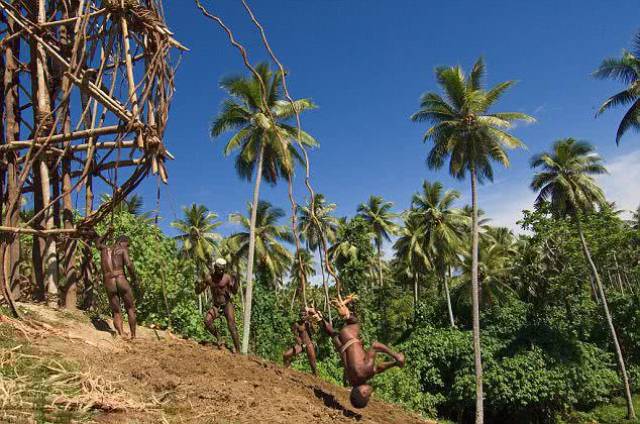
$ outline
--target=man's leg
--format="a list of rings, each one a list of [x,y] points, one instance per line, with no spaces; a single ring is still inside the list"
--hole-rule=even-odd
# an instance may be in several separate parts
[[[210,333],[212,334],[216,341],[217,346],[221,348],[220,338],[220,334],[218,330],[215,325],[215,320],[219,318],[219,314],[216,308],[212,308],[206,313],[204,321],[205,326]]]
[[[310,366],[313,374],[317,376],[317,374],[316,354],[314,344],[310,343],[305,346],[305,347]]]
[[[403,367],[405,362],[405,356],[401,353],[397,353],[393,351],[387,346],[383,344],[378,342],[374,342],[371,348],[366,355],[366,360],[368,365],[373,366],[373,370],[374,374],[378,374],[383,372],[394,366]],[[394,359],[393,361],[384,362],[376,365],[375,361],[376,353],[384,353]]]
[[[224,311],[227,322],[228,327],[231,334],[235,350],[235,352],[240,352],[240,344],[239,337],[235,320],[234,305],[230,301],[224,305]]]
[[[130,286],[123,275],[118,280],[118,290],[123,300],[128,317],[128,321],[131,334],[131,339],[135,339],[136,335],[137,321],[136,315],[135,304],[133,294]]]
[[[120,306],[120,301],[117,290],[116,285],[115,279],[111,279],[109,280],[105,280],[104,284],[106,288],[110,308],[112,313],[113,321],[114,326],[118,335],[121,336],[123,335],[123,324]]]
[[[294,357],[301,353],[303,349],[301,345],[297,344],[296,345],[285,352],[284,351],[283,357],[283,361],[284,365],[288,368],[291,364],[292,361]]]

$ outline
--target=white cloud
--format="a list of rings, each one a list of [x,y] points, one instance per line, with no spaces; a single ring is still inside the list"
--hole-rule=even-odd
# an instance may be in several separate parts
[[[485,211],[485,216],[491,219],[490,224],[496,226],[501,226],[509,228],[516,232],[521,232],[520,227],[515,223],[522,218],[522,211],[526,209],[531,209],[536,196],[530,189],[528,185],[528,181],[516,180],[502,180],[482,187],[479,191],[479,200],[480,208]]]
[[[623,209],[628,211],[635,210],[640,202],[640,149],[626,154],[620,155],[605,163],[609,173],[599,177],[598,180],[605,192],[606,196],[609,201],[615,201],[618,209]]]
[[[486,216],[491,219],[491,225],[508,227],[517,232],[523,232],[516,222],[522,218],[522,210],[532,208],[536,195],[528,187],[528,181],[518,180],[505,180],[481,186],[479,193],[480,207],[486,212]],[[616,203],[618,209],[629,211],[635,210],[640,203],[640,149],[632,152],[616,156],[605,163],[609,173],[598,177],[597,180],[602,187],[608,200]]]

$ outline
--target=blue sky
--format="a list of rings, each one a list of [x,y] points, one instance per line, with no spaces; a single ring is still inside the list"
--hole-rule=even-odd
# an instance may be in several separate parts
[[[485,56],[489,85],[511,78],[519,81],[497,108],[534,114],[538,123],[519,127],[513,132],[525,141],[530,150],[512,152],[512,168],[505,170],[497,166],[495,181],[480,190],[480,205],[497,224],[514,226],[520,210],[529,207],[533,196],[527,188],[532,174],[527,162],[532,154],[548,148],[554,139],[571,136],[593,141],[613,172],[601,180],[610,199],[629,209],[640,203],[640,138],[635,133],[624,138],[621,147],[615,147],[614,136],[622,110],[594,119],[595,108],[608,96],[620,88],[616,83],[594,80],[590,75],[604,57],[620,54],[638,29],[638,3],[631,0],[608,2],[591,0],[539,1],[532,2],[490,1],[265,0],[252,2],[255,12],[266,28],[272,45],[289,72],[289,84],[293,97],[311,97],[320,108],[303,115],[303,127],[320,141],[322,147],[311,154],[313,186],[338,205],[340,215],[349,215],[373,193],[393,201],[399,210],[407,207],[411,196],[425,179],[438,179],[463,193],[463,201],[468,201],[468,183],[452,180],[445,171],[429,171],[423,162],[429,147],[421,142],[425,126],[409,122],[422,92],[437,90],[432,70],[437,66],[461,64],[468,70],[479,55]],[[207,130],[225,95],[217,85],[222,76],[245,72],[240,57],[215,24],[203,18],[190,0],[165,1],[167,20],[177,38],[192,50],[184,56],[176,78],[177,87],[165,142],[177,159],[169,164],[170,184],[162,189],[161,213],[166,226],[182,206],[195,202],[205,204],[225,219],[230,212],[244,211],[253,185],[237,178],[232,159],[222,156],[222,147],[228,136],[212,142]],[[267,58],[256,32],[237,0],[202,1],[225,19],[248,49],[253,63]],[[263,197],[287,210],[286,183],[273,188],[264,186]],[[149,181],[140,188],[150,210],[154,207],[155,181]],[[301,184],[296,185],[296,195],[302,200],[306,194]],[[228,223],[223,232],[234,230]]]

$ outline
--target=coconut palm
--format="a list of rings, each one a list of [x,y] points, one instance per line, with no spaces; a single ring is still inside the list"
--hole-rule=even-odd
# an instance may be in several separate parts
[[[616,353],[620,373],[623,380],[627,404],[627,414],[629,419],[635,419],[635,413],[632,401],[631,391],[624,361],[618,340],[617,333],[609,309],[600,275],[594,262],[581,225],[581,215],[592,213],[597,208],[607,207],[606,199],[602,190],[592,176],[606,173],[606,169],[602,164],[600,156],[595,153],[593,146],[586,142],[568,138],[555,141],[551,152],[547,152],[534,156],[531,160],[531,167],[540,170],[534,177],[531,183],[531,188],[539,193],[536,199],[536,206],[540,207],[546,202],[550,202],[553,213],[559,217],[568,217],[572,219],[581,242],[585,258],[590,268],[597,287]]]
[[[419,300],[419,282],[420,276],[424,276],[428,270],[432,268],[432,264],[427,253],[427,246],[426,238],[427,230],[422,216],[415,211],[409,210],[404,215],[404,222],[400,229],[399,236],[394,245],[395,256],[401,266],[404,274],[413,281],[413,292],[414,308],[417,307]]]
[[[608,58],[603,61],[597,70],[592,74],[599,79],[611,79],[619,81],[627,87],[606,100],[597,111],[596,116],[598,116],[607,110],[617,107],[623,106],[628,108],[618,127],[616,135],[616,142],[618,145],[622,137],[629,129],[640,130],[640,33],[638,33],[634,39],[632,51],[623,51],[622,56],[618,58]]]
[[[147,223],[151,223],[153,219],[150,212],[143,212],[144,204],[142,196],[135,194],[129,196],[116,205],[113,212],[127,212],[135,216],[140,218]],[[111,201],[112,196],[106,193],[101,195],[101,202],[106,203]]]
[[[231,97],[224,101],[220,112],[212,124],[211,135],[215,138],[228,131],[235,131],[226,145],[223,153],[228,156],[237,151],[235,163],[238,174],[243,179],[251,180],[255,172],[255,179],[249,233],[246,286],[242,346],[241,350],[243,354],[248,353],[250,329],[253,286],[253,272],[255,249],[255,228],[261,182],[263,178],[269,183],[275,184],[280,177],[288,178],[292,175],[296,161],[302,161],[293,141],[307,147],[317,146],[316,140],[308,134],[289,123],[297,113],[316,107],[309,99],[300,99],[291,103],[283,99],[282,88],[282,76],[280,72],[273,73],[267,64],[260,64],[256,67],[257,75],[228,77],[221,81],[221,86]]]
[[[196,270],[199,274],[205,269],[206,265],[210,264],[214,253],[216,253],[222,236],[214,231],[222,224],[218,219],[218,215],[208,210],[206,206],[193,203],[192,205],[183,207],[183,218],[172,222],[171,226],[177,229],[179,232],[175,239],[180,241],[182,255],[193,260],[196,266]]]
[[[255,232],[256,270],[266,276],[272,283],[273,288],[277,288],[277,282],[288,270],[292,260],[292,255],[282,243],[293,243],[293,236],[290,229],[287,225],[279,225],[278,222],[285,217],[285,213],[282,209],[272,206],[268,201],[260,201],[257,208]],[[236,254],[242,257],[247,256],[250,245],[250,232],[251,224],[249,216],[253,213],[250,203],[247,208],[247,216],[237,213],[230,214],[230,222],[241,225],[244,230],[230,235],[230,242],[237,246]]]
[[[382,249],[384,241],[390,241],[392,235],[396,234],[398,230],[398,226],[393,220],[398,216],[390,211],[393,206],[392,202],[385,201],[381,196],[370,196],[368,203],[362,203],[357,207],[358,215],[368,222],[371,227],[374,241],[377,251],[378,273],[378,282],[381,287],[383,283]]]
[[[450,67],[440,67],[436,69],[436,78],[444,93],[444,97],[436,93],[425,93],[421,99],[420,109],[410,117],[414,122],[427,122],[431,125],[425,134],[424,141],[432,141],[433,145],[427,159],[427,165],[433,169],[440,169],[449,157],[449,171],[452,176],[463,179],[470,174],[473,213],[472,218],[472,269],[473,331],[476,377],[476,423],[481,424],[484,420],[478,289],[478,259],[477,184],[493,178],[492,161],[497,162],[509,167],[509,160],[506,150],[525,146],[520,140],[508,132],[514,121],[523,121],[534,122],[533,118],[525,114],[516,112],[490,112],[488,111],[515,82],[506,81],[487,90],[482,87],[486,67],[480,58],[474,65],[468,78],[460,66]]]
[[[481,304],[491,304],[503,299],[510,294],[514,295],[515,291],[511,284],[510,278],[513,272],[514,260],[518,252],[518,241],[509,229],[502,227],[487,227],[486,231],[480,239],[478,262],[479,294]],[[458,288],[469,287],[472,265],[471,256],[468,250],[462,255],[461,268],[461,273],[464,282]],[[465,297],[460,291],[457,298]]]
[[[442,281],[446,298],[451,326],[455,327],[455,323],[447,278],[450,264],[456,261],[460,249],[463,243],[466,219],[460,209],[452,208],[452,203],[460,197],[460,192],[453,190],[443,191],[443,185],[438,181],[431,183],[424,180],[422,192],[414,194],[412,201],[412,207],[422,220],[425,228],[428,246],[426,253],[431,259],[438,274]]]
[[[333,243],[336,239],[336,233],[338,225],[338,221],[332,214],[336,208],[336,204],[332,203],[326,203],[325,197],[321,194],[315,194],[313,206],[311,200],[308,205],[303,206],[298,209],[298,230],[303,236],[308,249],[311,251],[318,250],[318,255],[321,259],[320,267],[322,274],[322,279],[325,296],[325,310],[329,316],[330,322],[332,322],[331,311],[329,300],[329,291],[327,277],[324,271],[323,256],[323,236],[326,243]],[[312,210],[315,216],[315,220],[312,215]]]

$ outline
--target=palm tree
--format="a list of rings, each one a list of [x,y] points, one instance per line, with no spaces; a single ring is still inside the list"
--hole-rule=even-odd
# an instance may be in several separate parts
[[[255,242],[257,271],[265,275],[272,281],[273,287],[277,288],[277,280],[285,274],[292,262],[292,254],[283,246],[283,242],[292,243],[294,238],[288,225],[279,225],[278,222],[285,217],[285,213],[282,209],[274,207],[267,201],[259,201],[256,211]],[[237,256],[246,257],[250,247],[250,231],[251,225],[250,218],[238,213],[230,214],[230,221],[241,225],[244,230],[230,235],[230,242],[237,246]],[[249,203],[247,213],[251,216],[252,208]]]
[[[511,231],[504,227],[491,227],[487,226],[486,231],[480,239],[478,262],[479,294],[481,304],[492,303],[503,298],[510,293],[515,293],[514,289],[510,284],[510,278],[513,273],[514,259],[518,253],[517,240]],[[461,274],[465,283],[461,287],[467,286],[470,279],[472,266],[471,255],[466,251],[462,259]]]
[[[378,272],[378,282],[381,287],[383,283],[382,249],[384,241],[391,241],[391,236],[397,234],[398,227],[393,220],[398,216],[390,211],[393,206],[392,202],[385,201],[381,196],[371,196],[367,203],[363,203],[358,206],[358,215],[370,224],[372,231],[375,245],[377,250]]]
[[[144,204],[142,196],[134,194],[123,200],[114,207],[114,213],[123,212],[123,211],[140,218],[147,223],[151,223],[152,221],[151,212],[143,212]],[[111,202],[112,196],[106,193],[101,196],[101,202],[104,203]]]
[[[253,283],[253,272],[255,249],[255,228],[261,182],[263,178],[269,183],[275,184],[280,177],[290,178],[293,173],[295,162],[302,160],[292,141],[308,147],[318,146],[316,140],[307,133],[288,123],[297,113],[316,107],[309,99],[300,99],[291,103],[283,99],[282,90],[282,76],[280,72],[273,73],[267,64],[259,64],[256,68],[257,76],[253,74],[249,77],[239,76],[228,77],[221,81],[221,86],[231,97],[224,101],[221,111],[212,124],[211,135],[215,138],[227,131],[236,131],[224,147],[224,154],[228,156],[237,151],[235,163],[238,174],[243,179],[251,180],[255,171],[255,179],[249,231],[249,236],[245,301],[242,345],[241,352],[247,355],[249,344]]]
[[[635,419],[635,413],[632,401],[631,391],[625,365],[614,324],[610,313],[603,286],[598,270],[593,260],[581,226],[581,215],[591,213],[598,207],[602,208],[608,206],[603,192],[592,176],[607,173],[606,168],[602,165],[600,156],[595,153],[593,146],[586,142],[568,138],[555,141],[551,152],[547,152],[534,156],[531,160],[531,168],[540,168],[540,172],[535,175],[531,183],[532,190],[539,192],[536,202],[536,207],[540,207],[546,202],[550,202],[553,213],[559,217],[568,217],[572,219],[576,227],[582,246],[584,255],[595,280],[616,353],[619,369],[623,380],[625,393],[627,401],[627,413],[628,419]]]
[[[217,251],[222,238],[215,230],[222,224],[218,219],[218,215],[208,210],[206,206],[193,203],[191,206],[182,208],[183,212],[183,218],[172,222],[171,226],[177,229],[180,233],[173,238],[181,242],[181,251],[183,256],[189,258],[194,261],[196,267],[196,271],[199,275],[204,269],[211,262],[213,254]]]
[[[470,173],[473,215],[472,213],[472,277],[473,331],[476,378],[476,424],[482,424],[484,420],[483,405],[482,364],[481,357],[478,289],[478,261],[477,184],[493,178],[492,160],[498,162],[505,166],[509,166],[509,159],[506,150],[524,146],[523,142],[506,131],[512,127],[514,121],[534,122],[533,118],[525,114],[516,112],[501,112],[489,113],[489,110],[514,83],[514,81],[506,81],[486,90],[482,87],[485,70],[484,61],[480,58],[474,65],[468,78],[460,66],[450,67],[440,67],[436,69],[436,78],[444,93],[444,97],[436,93],[426,93],[422,96],[420,109],[410,117],[414,122],[428,122],[431,126],[425,134],[424,141],[432,141],[433,145],[427,159],[427,165],[433,169],[440,169],[449,157],[449,173],[459,179],[464,179]]]
[[[404,274],[413,281],[413,291],[414,309],[418,306],[419,298],[419,277],[425,274],[428,269],[432,268],[432,264],[427,253],[426,242],[427,229],[426,229],[423,217],[415,211],[410,211],[404,214],[404,223],[400,230],[400,234],[393,247],[395,251],[395,255],[402,267]]]
[[[634,40],[632,51],[624,51],[621,58],[608,58],[603,61],[597,70],[592,74],[599,79],[613,79],[619,81],[627,87],[606,100],[601,106],[596,114],[598,116],[607,110],[620,106],[630,106],[621,121],[617,130],[616,139],[616,143],[619,144],[622,137],[628,130],[632,128],[636,130],[640,130],[640,33],[638,33]]]
[[[332,322],[331,311],[329,300],[329,291],[327,277],[324,271],[323,256],[323,237],[326,242],[331,243],[335,242],[338,224],[338,220],[332,215],[336,208],[336,204],[332,203],[327,204],[324,195],[320,194],[315,194],[313,205],[310,200],[308,205],[300,207],[298,211],[298,230],[304,237],[307,247],[310,251],[317,250],[319,256],[321,261],[320,266],[325,297],[325,310],[329,315],[330,322]],[[315,220],[313,219],[312,212],[315,216]]]
[[[427,236],[428,248],[426,252],[430,257],[443,283],[448,309],[451,327],[455,327],[455,323],[447,278],[447,273],[449,269],[449,264],[456,261],[458,253],[463,243],[466,218],[459,209],[455,209],[451,207],[454,201],[460,197],[460,192],[453,190],[448,190],[443,193],[443,185],[438,181],[431,183],[425,180],[422,192],[414,194],[412,201],[412,207],[423,221]]]

